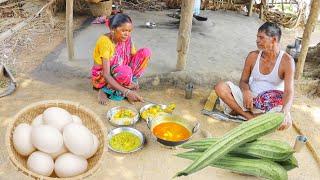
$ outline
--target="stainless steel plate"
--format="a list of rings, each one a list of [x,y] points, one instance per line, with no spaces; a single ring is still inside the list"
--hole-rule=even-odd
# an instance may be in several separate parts
[[[143,148],[143,147],[145,143],[145,136],[138,130],[134,128],[128,127],[121,127],[114,129],[109,132],[107,136],[107,144],[108,148],[115,152],[127,154],[128,153],[132,153],[137,151]],[[139,138],[141,143],[139,147],[131,151],[125,152],[116,150],[111,147],[109,143],[110,139],[115,135],[120,133],[122,132],[130,132],[137,136]]]
[[[168,105],[158,104],[148,104],[144,106],[140,109],[139,114],[140,112],[140,117],[145,120],[147,119],[142,118],[141,114],[146,110],[154,106],[160,105],[161,109],[165,109],[167,106]]]
[[[111,125],[112,124],[114,126],[130,126],[135,124],[139,119],[139,115],[138,111],[134,108],[125,106],[118,106],[110,109],[107,113],[107,119]],[[127,118],[124,120],[119,120],[115,121],[113,118],[113,116],[119,111],[124,109],[128,109],[134,112],[135,114],[136,115],[132,118]]]

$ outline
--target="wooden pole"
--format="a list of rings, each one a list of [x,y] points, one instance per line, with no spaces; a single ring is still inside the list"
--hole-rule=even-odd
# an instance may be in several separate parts
[[[259,18],[262,20],[264,20],[264,11],[266,7],[267,9],[267,1],[265,0],[261,0],[260,9],[260,13]]]
[[[299,80],[301,77],[303,72],[305,60],[307,55],[310,39],[310,37],[317,21],[319,15],[320,5],[320,1],[318,0],[313,0],[311,4],[311,8],[309,16],[306,24],[305,27],[302,40],[302,46],[300,54],[299,54],[297,66],[295,75],[295,79]]]
[[[253,6],[255,1],[254,0],[250,0],[248,11],[248,15],[247,13],[248,16],[252,16]]]
[[[0,4],[8,1],[9,0],[0,0]]]
[[[194,4],[194,0],[183,0],[181,3],[181,15],[179,29],[177,46],[178,58],[176,66],[176,69],[180,71],[185,69],[186,64],[186,60],[189,47],[191,31],[192,26],[193,10]]]
[[[66,0],[66,42],[68,50],[68,56],[69,60],[72,60],[74,57],[74,51],[73,34],[73,1],[75,0]]]

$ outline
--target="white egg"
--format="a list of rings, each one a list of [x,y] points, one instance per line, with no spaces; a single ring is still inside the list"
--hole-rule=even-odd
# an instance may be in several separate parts
[[[32,127],[43,124],[43,114],[38,115],[32,122],[31,125]]]
[[[82,120],[80,119],[81,118],[75,115],[72,115],[73,120],[73,124],[74,123],[82,124]]]
[[[97,152],[99,145],[99,141],[97,137],[97,136],[92,133],[93,141],[94,142],[92,147],[91,150],[92,151],[88,154],[83,156],[84,157],[87,159],[91,157]]]
[[[24,123],[20,123],[15,129],[13,133],[13,144],[15,149],[20,155],[27,156],[36,150],[31,141],[31,135],[32,127],[28,124]]]
[[[79,155],[84,157],[92,152],[91,151],[91,150],[93,146],[93,138],[92,134],[89,129],[88,130],[85,126],[75,123],[71,123],[64,128],[63,133],[63,138],[65,145],[69,151],[75,154],[75,155]]]
[[[50,107],[44,111],[43,116],[44,123],[52,126],[56,128],[61,131],[63,130],[64,126],[72,122],[72,118],[71,114],[67,111],[61,108],[57,107]]]
[[[58,151],[59,152],[53,153],[48,154],[54,159],[55,159],[59,156],[69,151],[67,149],[63,144],[62,148]]]
[[[61,178],[70,177],[71,177],[82,174],[83,173],[87,170],[88,166],[88,163],[86,159],[82,157],[75,155],[71,153],[65,153],[57,158],[55,162],[55,168],[54,170],[56,175]]]
[[[34,127],[33,128],[31,134],[31,140],[33,145],[38,149],[46,153],[55,153],[59,151],[62,148],[63,144],[63,137],[59,130],[55,128],[48,125],[39,125]]]
[[[33,172],[45,176],[50,176],[52,173],[54,169],[54,162],[51,156],[45,153],[38,151],[36,151],[29,156],[27,162],[27,168]]]

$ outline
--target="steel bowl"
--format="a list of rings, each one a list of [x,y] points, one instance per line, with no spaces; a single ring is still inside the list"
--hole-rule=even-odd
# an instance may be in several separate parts
[[[107,119],[111,125],[116,126],[130,126],[135,124],[139,119],[139,115],[138,111],[134,108],[125,106],[117,106],[119,107],[114,107],[110,109],[107,113]],[[113,116],[119,111],[124,109],[127,109],[133,111],[135,114],[136,115],[132,118],[127,118],[122,121],[120,120],[116,120],[118,121],[113,120]]]
[[[147,124],[150,130],[151,130],[151,134],[156,138],[158,142],[166,146],[176,146],[184,143],[191,139],[194,134],[198,131],[200,127],[200,123],[198,122],[193,123],[189,122],[180,116],[176,115],[168,114],[162,114],[154,119],[150,119],[150,117],[147,121]],[[153,130],[156,126],[162,123],[166,123],[164,122],[174,122],[183,126],[188,129],[191,133],[190,137],[186,139],[179,141],[170,141],[162,139],[154,135]]]
[[[167,108],[167,105],[161,104],[148,104],[144,106],[139,110],[141,111],[139,111],[141,119],[146,120],[148,119],[145,119],[141,116],[144,111],[154,106],[160,105],[158,106],[162,107],[160,108],[163,109]]]
[[[110,131],[109,132],[107,136],[107,147],[113,151],[116,152],[125,154],[130,153],[132,153],[142,149],[146,141],[144,136],[143,133],[136,129],[131,127],[119,127]],[[109,143],[110,139],[115,135],[122,132],[130,132],[137,136],[140,140],[141,143],[139,147],[131,151],[125,152],[116,150],[111,147]]]
[[[146,27],[151,29],[156,28],[156,23],[155,22],[151,22],[151,20],[149,23],[149,21],[145,23]]]

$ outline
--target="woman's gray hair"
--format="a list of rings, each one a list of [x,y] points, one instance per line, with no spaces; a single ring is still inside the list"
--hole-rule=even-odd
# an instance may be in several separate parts
[[[132,21],[130,17],[126,14],[121,13],[117,13],[117,14],[109,18],[109,25],[108,25],[111,29],[115,29],[121,26],[122,24],[127,23],[132,23]]]
[[[280,41],[282,32],[281,31],[280,27],[275,23],[269,22],[264,23],[263,25],[259,27],[258,32],[264,32],[267,36],[272,37],[277,37],[278,42]]]

